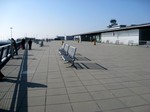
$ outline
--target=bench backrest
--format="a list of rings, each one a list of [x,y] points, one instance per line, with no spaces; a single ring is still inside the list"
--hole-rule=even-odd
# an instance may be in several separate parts
[[[116,40],[115,43],[117,45],[119,45],[119,40]]]
[[[65,49],[66,54],[68,54],[69,46],[68,44],[65,44],[64,51]]]
[[[69,56],[74,59],[76,51],[77,48],[72,46],[70,46],[68,52]]]
[[[134,41],[133,40],[129,40],[128,43],[128,45],[133,45]]]
[[[150,41],[148,41],[147,40],[146,45],[150,45]]]

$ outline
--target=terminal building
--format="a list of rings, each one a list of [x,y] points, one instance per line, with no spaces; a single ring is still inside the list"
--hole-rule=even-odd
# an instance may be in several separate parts
[[[136,45],[140,45],[144,44],[148,41],[150,41],[150,23],[146,23],[148,24],[133,25],[129,26],[125,26],[121,27],[121,25],[118,27],[109,28],[105,30],[103,30],[92,32],[85,33],[79,34],[74,35],[74,39],[76,40],[79,39],[81,41],[92,41],[96,40],[97,42],[104,43],[118,44],[122,44],[129,45],[129,44]]]

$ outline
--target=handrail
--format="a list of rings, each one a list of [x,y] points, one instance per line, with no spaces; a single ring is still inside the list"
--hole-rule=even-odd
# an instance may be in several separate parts
[[[11,44],[7,44],[7,45],[0,46],[0,69],[2,69],[2,68],[5,64],[10,58],[12,56],[11,51]],[[16,42],[17,48],[17,50],[19,50],[21,42]],[[13,51],[13,53],[14,53],[14,52]]]

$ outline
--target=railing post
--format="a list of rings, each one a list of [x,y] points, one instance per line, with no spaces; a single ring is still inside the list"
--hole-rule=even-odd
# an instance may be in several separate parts
[[[8,58],[9,50],[10,46],[7,46],[7,50],[6,54]]]
[[[1,52],[0,55],[0,66],[1,66],[1,62],[3,54],[4,48],[5,47],[3,47],[0,52]],[[4,76],[1,71],[1,68],[0,69],[0,80],[2,80]]]
[[[0,64],[2,59],[4,48],[4,46],[1,50],[0,57]]]

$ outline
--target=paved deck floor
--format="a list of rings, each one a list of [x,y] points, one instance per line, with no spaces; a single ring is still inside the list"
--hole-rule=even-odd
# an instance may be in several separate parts
[[[61,41],[53,41],[53,42],[45,43],[43,47],[39,47],[39,45],[33,44],[32,50],[25,51],[20,49],[19,51],[19,55],[9,61],[6,66],[2,69],[2,73],[8,78],[0,82],[0,112],[150,112],[150,48],[138,46],[113,45],[109,44],[98,44],[94,46],[93,43],[87,42],[78,43],[76,42],[68,41],[64,42],[77,48],[76,58],[77,57],[76,63],[82,65],[83,69],[78,69],[71,67],[68,63],[64,63],[59,54],[57,49],[61,47]],[[108,69],[98,68],[94,65],[92,65],[96,63]],[[88,65],[92,69],[87,69],[84,65]]]

